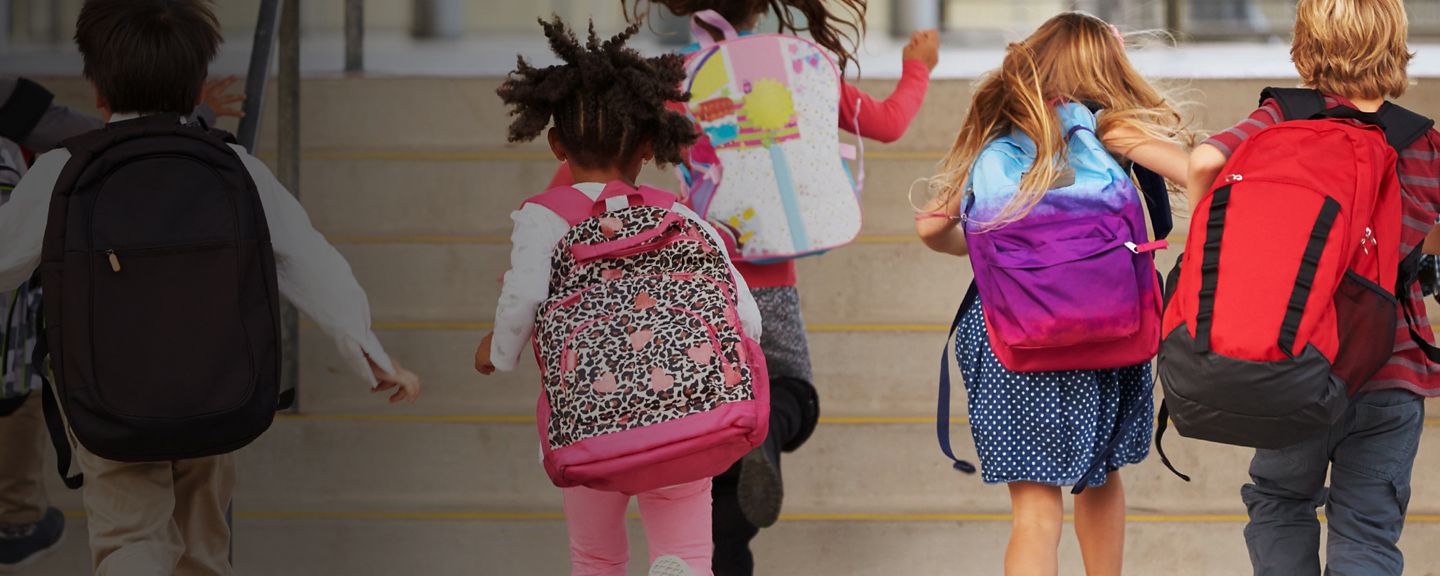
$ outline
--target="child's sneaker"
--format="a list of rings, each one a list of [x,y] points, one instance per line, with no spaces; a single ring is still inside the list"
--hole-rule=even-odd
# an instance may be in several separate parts
[[[652,565],[649,572],[649,576],[693,576],[693,573],[686,562],[675,556],[660,556]]]
[[[752,524],[761,528],[770,527],[777,522],[782,508],[784,489],[777,454],[773,455],[769,452],[775,447],[768,440],[765,444],[752,450],[741,459],[740,475],[738,481],[738,499],[742,515]]]
[[[24,567],[41,559],[54,549],[62,538],[65,528],[65,519],[61,510],[51,507],[41,521],[34,524],[14,525],[0,525],[0,573],[7,573]]]

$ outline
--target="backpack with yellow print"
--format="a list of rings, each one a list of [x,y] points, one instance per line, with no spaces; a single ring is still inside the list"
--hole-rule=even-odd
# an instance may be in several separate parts
[[[688,55],[686,89],[692,96],[685,109],[703,135],[680,170],[686,202],[703,217],[734,234],[738,247],[737,260],[763,264],[818,254],[854,241],[861,228],[861,208],[858,196],[863,180],[863,167],[855,179],[844,161],[858,157],[853,147],[839,141],[841,77],[833,61],[818,45],[797,36],[778,34],[738,35],[725,19],[713,11],[698,12],[692,25],[701,48]],[[698,23],[703,22],[724,33],[724,40],[717,42]]]

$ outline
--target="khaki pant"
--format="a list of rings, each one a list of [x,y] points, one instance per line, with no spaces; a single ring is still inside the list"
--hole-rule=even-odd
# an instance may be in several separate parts
[[[5,417],[0,417],[0,524],[31,524],[41,521],[49,505],[44,482],[45,473],[49,472],[44,460],[44,455],[48,445],[48,434],[43,416],[41,399],[37,393],[30,398],[15,412]]]
[[[235,458],[232,454],[187,460],[153,463],[127,463],[105,460],[77,446],[75,450],[77,462],[85,477],[84,497],[93,565],[98,576],[230,576],[233,572],[229,557],[230,531],[226,516],[232,497],[235,479]]]

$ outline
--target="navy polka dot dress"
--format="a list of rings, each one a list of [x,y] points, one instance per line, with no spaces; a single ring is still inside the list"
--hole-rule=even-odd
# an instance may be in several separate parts
[[[1007,370],[993,353],[987,334],[979,298],[962,319],[956,334],[957,357],[968,393],[970,424],[979,455],[983,480],[991,484],[1025,481],[1058,486],[1072,486],[1079,482],[1093,463],[1105,451],[1131,409],[1142,410],[1147,416],[1138,418],[1114,452],[1107,456],[1103,468],[1089,478],[1088,486],[1104,485],[1109,472],[1142,461],[1148,455],[1153,427],[1153,384],[1150,363],[1118,369],[1020,373]]]

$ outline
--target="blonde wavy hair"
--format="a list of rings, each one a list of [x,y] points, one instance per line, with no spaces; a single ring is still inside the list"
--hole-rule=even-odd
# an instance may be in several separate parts
[[[990,142],[1017,129],[1037,144],[1036,163],[1023,176],[1016,195],[993,220],[982,224],[989,229],[1024,219],[1067,170],[1065,165],[1066,139],[1055,106],[1058,101],[1093,102],[1105,108],[1098,125],[1100,137],[1119,127],[1133,128],[1146,138],[1136,138],[1131,149],[1149,138],[1185,142],[1191,139],[1181,115],[1167,99],[1132,67],[1125,53],[1125,43],[1114,27],[1099,18],[1080,12],[1066,12],[1050,19],[1024,41],[1009,44],[1002,66],[981,80],[976,89],[964,125],[930,185],[936,204],[956,209],[968,191],[970,171],[981,150]]]
[[[1352,98],[1399,98],[1409,86],[1408,65],[1414,54],[1407,49],[1408,21],[1402,0],[1300,0],[1296,8],[1297,16],[1291,53],[1292,59],[1306,86],[1326,92]]]

